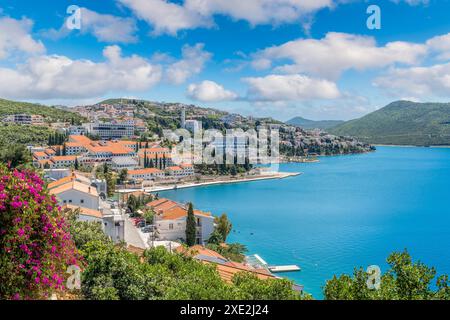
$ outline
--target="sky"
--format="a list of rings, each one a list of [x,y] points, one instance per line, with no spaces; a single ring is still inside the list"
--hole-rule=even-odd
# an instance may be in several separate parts
[[[314,120],[333,119],[347,120],[360,117],[396,100],[448,102],[450,97],[450,0],[231,0],[39,0],[0,0],[0,98],[72,106],[96,103],[106,98],[121,97],[194,104],[252,116],[270,116],[281,121],[300,116]],[[379,23],[379,28],[368,28],[367,20]],[[370,10],[374,4],[379,10],[379,15]]]

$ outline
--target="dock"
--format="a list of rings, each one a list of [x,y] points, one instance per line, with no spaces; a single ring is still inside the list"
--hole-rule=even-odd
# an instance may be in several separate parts
[[[273,273],[284,272],[294,272],[302,270],[296,265],[285,265],[283,266],[268,266],[269,271]]]
[[[301,270],[299,266],[295,265],[282,265],[280,266],[270,265],[257,254],[252,254],[254,255],[248,256],[246,257],[246,261],[251,265],[255,267],[261,267],[266,269],[272,273],[287,272],[296,272]]]

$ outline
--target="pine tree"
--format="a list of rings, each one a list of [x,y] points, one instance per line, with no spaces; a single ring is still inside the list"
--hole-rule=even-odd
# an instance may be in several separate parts
[[[75,159],[74,168],[75,170],[79,170],[79,167],[78,158]]]
[[[194,214],[193,210],[193,206],[192,203],[189,203],[188,208],[188,210],[186,222],[186,243],[188,246],[192,246],[196,244],[196,223]]]

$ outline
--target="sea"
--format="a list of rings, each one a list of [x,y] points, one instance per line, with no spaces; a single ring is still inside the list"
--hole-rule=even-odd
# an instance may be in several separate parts
[[[355,268],[378,265],[383,273],[389,268],[385,260],[391,252],[408,250],[414,261],[421,261],[437,269],[438,274],[450,273],[450,148],[394,147],[378,147],[375,152],[363,154],[320,157],[319,163],[293,163],[281,164],[279,170],[283,172],[299,172],[303,174],[284,179],[256,181],[232,184],[216,185],[160,192],[160,196],[183,202],[192,202],[196,208],[218,215],[226,213],[234,226],[227,242],[238,242],[246,245],[249,254],[259,254],[269,265],[298,265],[302,271],[278,274],[304,286],[304,290],[317,299],[323,298],[323,286],[333,275],[350,274]]]

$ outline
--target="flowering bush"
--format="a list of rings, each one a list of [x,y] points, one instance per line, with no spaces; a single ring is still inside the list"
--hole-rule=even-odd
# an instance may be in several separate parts
[[[36,173],[27,170],[21,171],[16,170],[12,171],[0,163],[0,299],[39,299],[48,297],[53,291],[64,290],[67,266],[79,264],[79,255],[69,232],[69,227],[64,220],[55,197],[49,195],[42,180]]]

